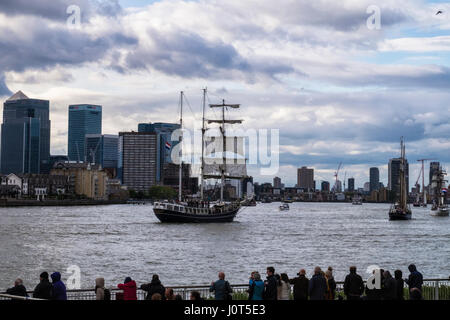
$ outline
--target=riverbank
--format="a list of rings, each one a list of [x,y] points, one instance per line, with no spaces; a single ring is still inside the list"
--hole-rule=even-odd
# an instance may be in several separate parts
[[[43,207],[48,206],[52,207],[59,206],[83,206],[106,205],[110,205],[125,204],[128,202],[125,200],[48,200],[40,201],[34,200],[0,199],[0,207]]]

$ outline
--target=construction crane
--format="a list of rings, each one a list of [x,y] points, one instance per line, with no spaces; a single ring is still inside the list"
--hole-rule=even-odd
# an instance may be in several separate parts
[[[426,207],[427,201],[425,197],[425,193],[424,176],[424,162],[427,161],[431,161],[436,159],[418,159],[417,161],[422,163],[421,168],[421,173],[420,173],[418,178],[416,182],[416,186],[417,188],[417,184],[421,174],[422,177],[422,205]]]
[[[340,170],[342,166],[342,162],[340,162],[338,167],[337,170],[334,175],[335,179],[334,192],[337,192],[338,180],[338,175]]]

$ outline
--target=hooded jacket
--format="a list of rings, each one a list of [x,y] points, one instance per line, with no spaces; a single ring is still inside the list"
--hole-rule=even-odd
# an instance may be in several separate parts
[[[137,300],[137,293],[136,295],[137,288],[136,283],[134,280],[130,280],[132,281],[122,284],[118,284],[118,288],[124,291],[124,300]]]
[[[33,298],[46,299],[52,299],[52,295],[53,287],[51,283],[50,283],[48,279],[44,279],[40,281],[40,282],[35,288],[33,294]]]
[[[53,289],[52,300],[67,300],[66,286],[64,284],[61,280],[61,275],[59,272],[55,272],[51,274]]]
[[[96,296],[96,300],[104,300],[105,296],[105,282],[104,278],[97,278],[95,281],[96,284],[95,289]]]
[[[157,293],[161,295],[162,300],[166,300],[165,293],[165,289],[160,280],[152,280],[151,283],[141,285],[141,289],[147,292],[146,299],[147,300],[151,300],[153,294]]]

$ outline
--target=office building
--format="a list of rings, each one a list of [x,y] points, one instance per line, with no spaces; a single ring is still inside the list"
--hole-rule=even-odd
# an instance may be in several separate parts
[[[88,134],[87,134],[85,137],[85,150],[87,161],[92,164],[99,164],[103,168],[117,169],[118,157],[118,146],[119,136],[115,135]]]
[[[300,188],[307,190],[315,190],[314,175],[314,169],[310,169],[306,167],[300,167],[302,168],[298,168],[297,175],[297,187]]]
[[[156,185],[157,157],[157,134],[153,133],[139,132],[121,132],[119,135],[119,144],[118,175],[123,185],[127,186],[129,190],[140,191],[148,191],[150,187]]]
[[[433,184],[432,183],[433,177],[439,169],[440,167],[440,162],[430,162],[429,177],[429,185]]]
[[[3,122],[1,128],[1,172],[5,174],[13,173],[17,174],[30,173],[41,173],[48,164],[50,153],[50,132],[51,126],[49,118],[49,100],[30,99],[23,92],[19,91],[4,102],[3,115]]]
[[[379,190],[379,170],[377,167],[373,167],[371,168],[370,169],[370,192],[374,191]]]
[[[400,183],[399,176],[401,159],[399,158],[394,158],[389,160],[388,169],[388,189],[392,191],[395,191],[396,195],[399,191],[399,187]],[[407,191],[409,192],[409,165],[407,160],[405,160],[405,174]]]
[[[324,192],[330,192],[330,183],[327,181],[322,181],[321,186],[321,190]]]
[[[138,132],[145,133],[154,133],[157,135],[156,148],[157,152],[156,163],[157,169],[156,176],[156,180],[159,184],[163,181],[164,165],[167,163],[173,163],[171,156],[172,149],[179,141],[172,141],[172,133],[176,130],[180,128],[180,125],[176,123],[142,123],[138,125]]]
[[[85,136],[88,134],[102,134],[102,106],[85,104],[81,104],[79,105],[69,105],[68,138],[68,156],[70,161],[82,162],[87,161],[85,142]]]
[[[355,179],[353,178],[349,178],[348,181],[348,191],[350,192],[354,192],[355,190]]]

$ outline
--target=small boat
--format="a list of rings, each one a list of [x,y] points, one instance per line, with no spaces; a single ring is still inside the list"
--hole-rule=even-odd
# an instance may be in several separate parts
[[[389,211],[389,220],[410,220],[412,217],[412,213],[410,208],[407,202],[407,193],[405,173],[405,147],[403,137],[401,139],[401,153],[399,173],[399,195],[398,200],[391,207]]]
[[[283,203],[292,203],[295,201],[291,199],[285,199],[284,198]]]
[[[290,208],[288,204],[286,203],[285,203],[281,205],[280,204],[279,209],[281,211],[288,211]]]
[[[356,197],[352,199],[352,205],[362,205],[362,199],[360,197]]]
[[[253,197],[252,199],[246,199],[241,202],[241,206],[248,206],[252,207],[257,205],[256,201]]]

